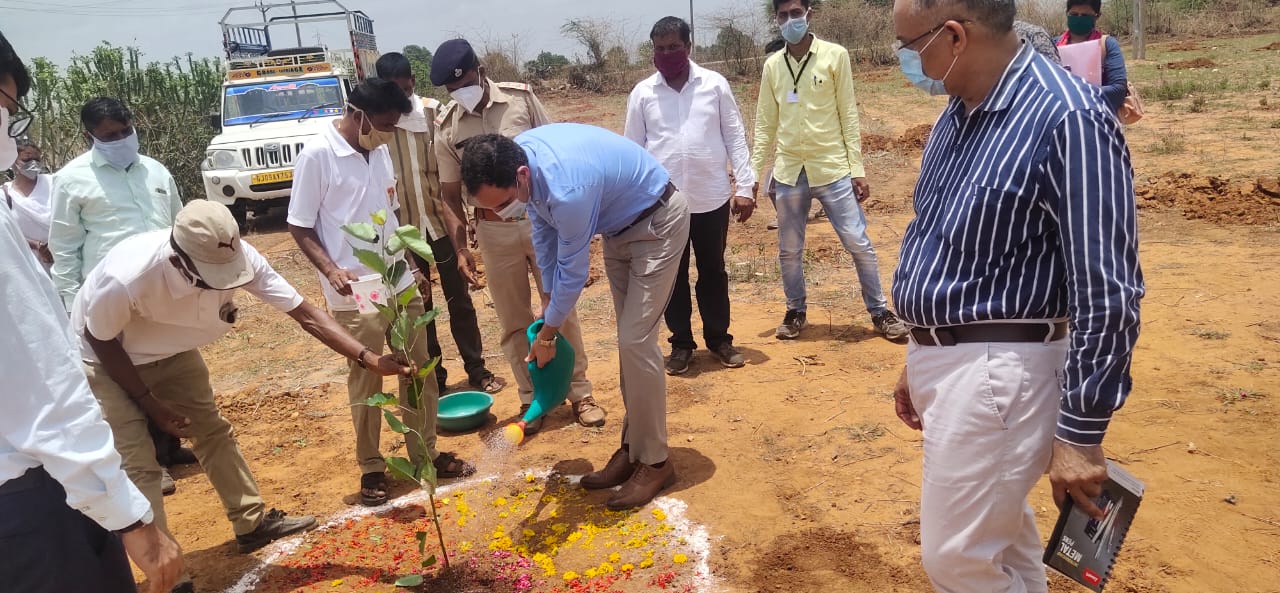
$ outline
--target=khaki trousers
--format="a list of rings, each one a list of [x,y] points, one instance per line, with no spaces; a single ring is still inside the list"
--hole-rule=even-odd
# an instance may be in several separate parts
[[[221,415],[215,402],[207,368],[199,352],[194,349],[156,362],[135,366],[141,377],[157,399],[169,405],[177,413],[191,419],[190,432],[193,452],[220,499],[236,535],[245,535],[255,530],[263,519],[264,507],[257,484],[234,439],[232,425]],[[90,386],[114,435],[116,448],[122,458],[124,468],[132,481],[151,503],[157,526],[168,533],[161,489],[161,468],[156,459],[156,453],[145,414],[99,364],[89,362],[85,368]]]
[[[620,387],[626,411],[621,442],[628,447],[631,461],[652,465],[667,460],[666,385],[663,356],[658,343],[659,327],[673,291],[681,258],[689,239],[690,216],[684,196],[676,191],[664,207],[621,234],[603,239],[603,254],[615,309],[620,370]]]
[[[543,288],[533,246],[530,220],[512,222],[478,221],[476,235],[484,260],[487,284],[502,330],[501,346],[516,379],[521,404],[532,403],[533,386],[525,359],[529,352],[527,329],[536,319],[533,314],[531,286],[529,280],[531,271],[540,298]],[[575,351],[575,363],[568,400],[576,403],[591,394],[592,386],[586,375],[588,360],[575,308],[571,311],[560,330]]]
[[[370,396],[383,391],[383,377],[361,367],[354,361],[349,362],[348,393],[356,439],[356,457],[361,473],[385,472],[386,465],[380,449],[383,418],[380,409],[363,404]],[[399,381],[399,409],[404,424],[420,433],[423,439],[422,444],[413,435],[405,435],[411,462],[418,463],[426,452],[433,461],[438,454],[436,450],[436,423],[438,408],[439,392],[434,373],[422,379],[421,411],[408,408],[409,378],[401,377]],[[355,311],[336,311],[331,315],[359,341],[380,356],[386,349],[386,331],[389,324],[379,313],[361,314]],[[425,331],[420,329],[411,340],[410,356],[417,365],[425,365],[430,361]],[[422,297],[415,297],[407,306],[408,313],[415,317],[424,313]]]

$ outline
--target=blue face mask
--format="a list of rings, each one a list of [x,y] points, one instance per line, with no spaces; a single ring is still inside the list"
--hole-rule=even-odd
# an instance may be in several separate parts
[[[947,72],[942,79],[934,79],[926,75],[923,70],[921,54],[937,37],[943,30],[939,30],[921,50],[915,50],[905,47],[901,47],[896,50],[902,72],[914,86],[932,95],[941,96],[948,94],[944,82],[954,66],[958,55],[953,61]]]
[[[806,15],[798,18],[791,18],[779,27],[781,36],[790,44],[796,44],[803,41],[808,32],[807,12]]]

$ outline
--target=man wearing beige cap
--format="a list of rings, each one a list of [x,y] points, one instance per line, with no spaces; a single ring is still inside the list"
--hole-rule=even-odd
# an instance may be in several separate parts
[[[241,240],[236,222],[225,205],[197,199],[178,212],[173,229],[153,231],[130,237],[119,243],[87,277],[72,306],[72,326],[83,335],[82,353],[91,387],[112,429],[127,474],[153,505],[157,524],[167,529],[160,487],[160,470],[147,429],[147,418],[171,434],[191,438],[197,458],[218,494],[233,525],[240,551],[251,552],[278,538],[314,527],[313,517],[286,518],[282,511],[266,511],[251,473],[232,436],[232,425],[218,413],[207,369],[197,349],[218,339],[231,329],[237,318],[234,289],[240,288],[289,315],[331,349],[384,376],[412,372],[389,355],[378,358],[323,311],[310,304],[251,246]]]

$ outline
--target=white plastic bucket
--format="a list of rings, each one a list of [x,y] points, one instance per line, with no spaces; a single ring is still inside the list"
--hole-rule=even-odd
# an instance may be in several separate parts
[[[358,312],[362,314],[376,313],[378,310],[375,304],[386,304],[386,288],[382,281],[382,277],[376,274],[362,276],[356,281],[350,283],[353,297],[357,304]]]

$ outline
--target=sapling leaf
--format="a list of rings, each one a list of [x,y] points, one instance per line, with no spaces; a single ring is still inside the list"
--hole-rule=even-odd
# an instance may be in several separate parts
[[[401,239],[396,235],[392,235],[388,240],[384,249],[387,254],[393,256],[401,252],[405,249],[405,245],[402,239]]]
[[[418,290],[416,282],[398,295],[398,303],[403,307],[407,306],[410,301],[415,297],[418,296]]]
[[[388,337],[392,348],[399,352],[403,352],[407,349],[407,345],[411,334],[414,330],[411,320],[406,316],[400,316],[394,320],[389,329],[389,333]]]
[[[370,406],[381,407],[389,405],[393,405],[397,403],[397,398],[389,394],[380,392],[373,395],[366,399],[365,404]]]
[[[428,534],[428,532],[424,531],[418,531],[415,533],[415,537],[418,542],[418,549],[420,554],[425,553],[425,546]]]
[[[407,387],[407,407],[414,409],[421,409],[421,399],[420,395],[421,389],[421,385],[420,381],[410,381]]]
[[[353,253],[360,263],[384,277],[387,277],[388,269],[386,264],[381,255],[373,251],[364,249],[353,248]]]
[[[418,317],[414,322],[414,328],[419,329],[436,319],[442,311],[441,307],[437,307],[427,311],[423,315]]]
[[[393,286],[398,286],[401,280],[408,271],[408,264],[404,259],[400,259],[392,264],[388,270],[387,277],[392,287]]]
[[[421,575],[407,575],[400,578],[395,581],[394,585],[398,587],[410,588],[422,585],[424,581],[424,577]]]
[[[355,238],[368,243],[376,243],[378,239],[378,234],[376,229],[372,224],[361,222],[344,225],[340,227],[347,234]]]
[[[426,365],[420,368],[418,372],[418,378],[426,378],[438,365],[441,359],[440,357],[436,357]]]
[[[435,565],[437,561],[437,557],[433,554],[422,561],[422,568],[429,568]]]
[[[421,232],[417,227],[410,225],[407,225],[397,228],[394,234],[403,241],[406,247],[430,263],[435,264],[433,252],[428,242],[423,239]]]
[[[418,468],[420,484],[429,485],[431,488],[426,488],[430,494],[434,496],[435,490],[438,484],[437,471],[433,461],[424,459],[422,466]]]
[[[396,475],[400,478],[410,481],[417,482],[418,478],[414,476],[415,469],[408,459],[401,457],[386,457],[385,461],[387,465],[392,471]]]
[[[390,410],[382,409],[385,418],[390,428],[395,432],[399,434],[405,434],[409,432],[409,428],[395,416],[395,414]]]
[[[386,224],[387,215],[387,211],[384,209],[375,212],[371,215],[371,219],[375,225],[379,225],[380,226]]]
[[[396,318],[396,314],[394,310],[390,307],[386,305],[379,303],[374,303],[374,305],[382,316],[385,319],[389,322]]]

